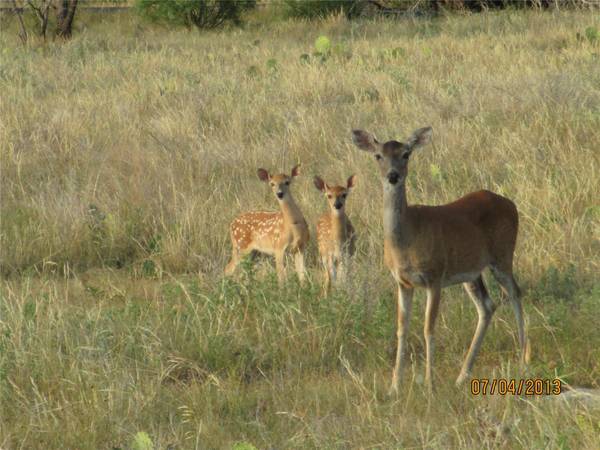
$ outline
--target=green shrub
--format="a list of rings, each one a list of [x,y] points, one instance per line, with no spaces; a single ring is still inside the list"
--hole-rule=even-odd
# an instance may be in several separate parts
[[[256,6],[256,0],[171,0],[167,1],[159,0],[138,0],[136,4],[137,11],[144,17],[153,21],[168,23],[174,25],[195,26],[201,29],[210,29],[219,27],[229,22],[237,25],[241,23],[241,17],[243,12]]]
[[[145,432],[138,432],[134,437],[132,448],[136,450],[151,450],[155,447],[149,435]]]
[[[600,40],[600,33],[596,27],[587,27],[585,30],[585,35],[587,39],[590,43],[595,43]]]
[[[324,18],[336,14],[342,13],[349,18],[360,15],[366,3],[360,0],[331,0],[327,1],[317,0],[285,0],[284,5],[284,10],[287,17],[314,19]]]

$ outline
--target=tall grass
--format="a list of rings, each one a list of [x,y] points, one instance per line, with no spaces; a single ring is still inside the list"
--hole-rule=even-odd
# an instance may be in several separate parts
[[[418,126],[433,125],[435,142],[412,159],[407,192],[411,203],[439,204],[484,187],[513,198],[522,216],[515,269],[523,286],[534,360],[528,376],[561,377],[570,384],[599,387],[600,337],[597,326],[600,219],[598,176],[600,165],[600,47],[576,36],[600,22],[588,12],[506,12],[426,20],[348,22],[339,17],[316,23],[249,24],[246,29],[204,33],[162,29],[118,15],[80,29],[69,43],[22,46],[6,26],[0,34],[1,249],[0,352],[0,448],[128,448],[136,432],[146,432],[158,448],[224,448],[244,440],[262,448],[367,448],[429,447],[598,448],[598,408],[540,398],[474,397],[452,384],[475,326],[476,313],[460,289],[448,289],[437,329],[436,400],[429,404],[422,386],[422,305],[417,304],[410,337],[412,360],[399,399],[385,396],[394,349],[393,284],[382,265],[381,189],[373,162],[351,146],[350,128],[364,127],[382,138],[403,138]],[[279,291],[268,263],[242,270],[237,280],[224,280],[220,274],[229,257],[228,224],[241,210],[277,207],[271,193],[255,176],[257,166],[286,172],[299,161],[304,172],[291,189],[310,222],[326,207],[310,180],[313,173],[339,182],[356,173],[359,183],[349,200],[349,214],[359,234],[355,273],[349,288],[320,301],[314,243],[309,250],[310,282],[301,288],[293,278]],[[508,307],[497,312],[476,366],[476,376],[517,377],[515,325]],[[319,34],[328,36],[333,44],[329,58],[306,57]]]
[[[153,255],[166,271],[219,272],[228,258],[227,225],[242,209],[275,207],[275,202],[254,174],[258,165],[284,171],[302,161],[306,175],[293,189],[306,215],[312,220],[324,206],[309,179],[313,173],[344,180],[351,172],[359,175],[359,184],[349,208],[361,234],[362,259],[380,261],[380,191],[373,164],[350,145],[349,130],[360,125],[384,138],[403,137],[417,127],[430,123],[435,131],[434,145],[413,158],[408,186],[411,203],[443,203],[475,189],[488,188],[513,198],[522,216],[518,255],[518,270],[536,279],[550,267],[578,266],[577,276],[587,277],[598,271],[598,183],[600,116],[598,47],[576,39],[576,33],[594,24],[597,17],[578,13],[548,14],[508,12],[434,21],[350,23],[340,19],[328,21],[312,31],[307,25],[284,22],[265,29],[199,34],[104,22],[62,45],[19,47],[13,36],[3,32],[2,107],[2,272],[66,266],[79,270],[101,265],[119,268]],[[321,33],[350,50],[324,63],[307,64],[299,56],[312,51],[313,41]]]

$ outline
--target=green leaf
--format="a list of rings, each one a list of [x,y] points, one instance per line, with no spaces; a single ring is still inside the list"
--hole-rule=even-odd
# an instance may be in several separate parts
[[[138,432],[134,437],[132,445],[132,450],[153,450],[154,446],[152,440],[146,432]]]
[[[329,52],[331,48],[331,43],[329,39],[325,36],[320,36],[316,39],[315,44],[315,48],[318,53],[320,53],[325,54]]]
[[[234,444],[232,448],[232,450],[258,450],[255,446],[247,442],[239,442],[235,444]]]

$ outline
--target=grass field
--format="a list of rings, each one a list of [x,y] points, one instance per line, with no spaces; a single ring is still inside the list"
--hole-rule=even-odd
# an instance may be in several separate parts
[[[417,293],[409,341],[411,360],[399,397],[387,396],[395,345],[395,285],[382,263],[381,188],[373,161],[351,145],[350,130],[359,126],[385,139],[402,139],[419,126],[432,125],[434,142],[412,158],[407,188],[410,203],[441,204],[483,187],[513,198],[520,211],[521,226],[516,255],[516,274],[522,287],[533,358],[527,373],[519,371],[514,316],[493,281],[489,284],[498,308],[475,367],[474,377],[557,377],[574,386],[600,387],[600,74],[600,45],[575,37],[600,19],[589,12],[501,12],[421,20],[348,22],[340,17],[317,23],[252,21],[243,29],[201,33],[155,27],[120,13],[80,23],[71,42],[22,46],[8,24],[0,33],[1,252],[0,349],[0,448],[136,448],[135,433],[146,433],[156,448],[231,448],[240,441],[262,448],[600,448],[600,407],[588,404],[563,402],[549,397],[475,396],[453,385],[476,324],[476,311],[460,287],[446,289],[436,331],[435,396],[429,399],[423,384],[423,293]],[[315,173],[338,183],[356,173],[358,184],[348,201],[349,214],[359,234],[355,273],[348,287],[320,299],[321,276],[314,241],[308,250],[309,282],[301,287],[290,269],[288,282],[279,290],[270,260],[245,265],[235,279],[223,279],[222,271],[229,258],[228,224],[241,210],[277,208],[274,197],[256,175],[257,166],[287,172],[300,161],[303,172],[291,189],[311,224],[326,205],[310,181]],[[315,39],[322,34],[332,41],[332,54],[323,61],[313,56]]]

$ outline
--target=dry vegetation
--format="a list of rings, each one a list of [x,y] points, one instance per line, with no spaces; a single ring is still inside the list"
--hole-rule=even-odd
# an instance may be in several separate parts
[[[147,432],[157,448],[228,448],[241,440],[263,448],[600,448],[600,410],[588,405],[568,404],[547,398],[475,397],[452,384],[476,323],[476,312],[461,289],[446,290],[437,332],[436,399],[429,404],[422,385],[422,298],[419,294],[409,340],[414,360],[399,398],[386,397],[394,349],[393,282],[382,266],[380,186],[372,160],[352,147],[349,129],[360,126],[383,138],[403,138],[416,127],[433,125],[435,142],[412,158],[408,186],[409,202],[439,204],[478,188],[490,189],[514,199],[522,216],[515,271],[524,290],[533,354],[529,376],[560,377],[571,384],[600,387],[600,286],[596,275],[600,272],[600,47],[575,36],[589,26],[599,26],[598,16],[587,12],[505,12],[427,20],[391,22],[250,23],[246,28],[203,34],[148,26],[126,16],[111,15],[79,29],[70,42],[22,47],[9,27],[0,34],[1,253],[0,346],[0,448],[129,448],[135,432]],[[359,234],[356,277],[347,290],[320,301],[314,242],[309,250],[310,284],[300,288],[289,269],[289,283],[279,291],[269,261],[242,271],[238,280],[223,280],[221,272],[229,257],[228,224],[243,209],[276,207],[271,193],[256,177],[257,166],[287,171],[299,161],[305,170],[292,189],[311,223],[326,206],[311,182],[313,173],[340,182],[355,172],[359,184],[349,200],[349,214]],[[516,368],[516,329],[510,308],[504,305],[497,312],[474,371],[477,377],[523,376]],[[315,37],[324,34],[331,39],[335,52],[322,63],[311,56]],[[491,282],[494,299],[501,301],[497,287]]]

